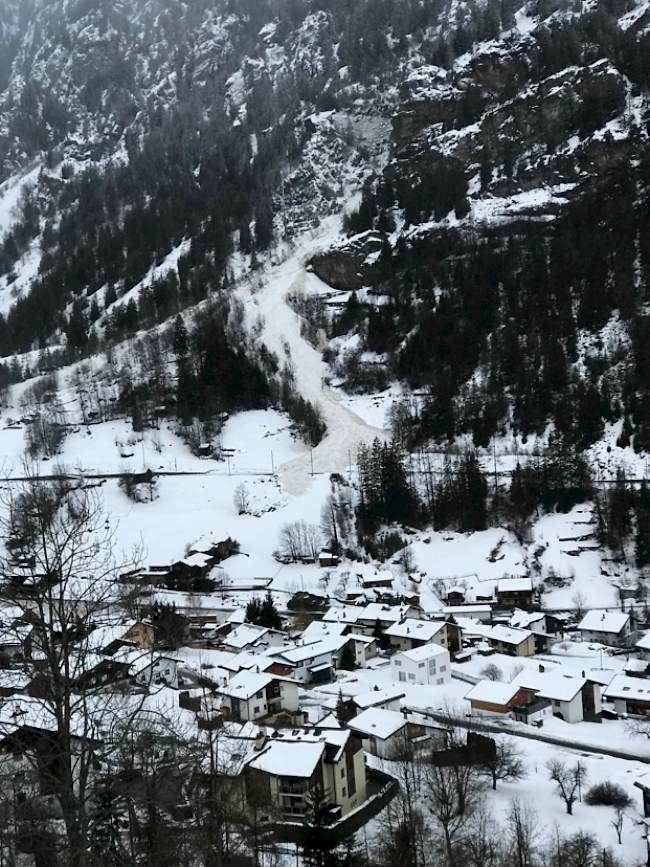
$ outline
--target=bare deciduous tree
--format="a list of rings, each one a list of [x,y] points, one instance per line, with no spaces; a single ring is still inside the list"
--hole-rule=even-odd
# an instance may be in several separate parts
[[[523,758],[523,751],[518,748],[513,737],[503,736],[496,739],[496,749],[494,759],[478,767],[480,772],[491,779],[494,791],[496,790],[498,781],[518,781],[526,777],[527,773]]]
[[[98,687],[91,673],[97,659],[91,633],[119,604],[118,575],[134,562],[115,561],[113,532],[100,503],[96,488],[73,485],[63,477],[50,484],[33,478],[11,492],[5,504],[7,514],[0,523],[8,556],[0,565],[0,599],[14,608],[16,624],[31,624],[31,668],[36,697],[13,699],[16,714],[6,713],[1,732],[18,746],[26,729],[41,731],[46,750],[22,749],[26,760],[32,764],[58,804],[66,833],[58,838],[57,852],[60,862],[75,867],[90,865],[91,850],[89,806],[97,768],[103,766],[116,747],[113,736],[118,724],[128,730],[129,720],[137,712],[139,701],[125,707],[124,697]]]
[[[503,678],[503,672],[497,665],[493,663],[488,663],[480,672],[481,676],[487,680],[494,681],[501,681]]]
[[[559,795],[565,803],[568,815],[572,815],[573,804],[578,798],[580,794],[582,785],[586,782],[587,776],[587,772],[586,767],[582,761],[577,761],[575,765],[569,767],[560,759],[552,759],[545,764],[549,772],[550,779],[557,784],[557,791]]]
[[[248,514],[250,507],[250,497],[247,485],[242,481],[235,489],[233,497],[233,501],[239,515]]]

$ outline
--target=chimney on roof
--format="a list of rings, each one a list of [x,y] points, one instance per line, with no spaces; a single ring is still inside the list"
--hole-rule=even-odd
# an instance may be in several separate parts
[[[261,751],[266,743],[267,737],[267,731],[265,725],[260,725],[256,737],[254,747],[255,751]]]
[[[544,665],[540,664],[539,665],[539,673],[544,673],[545,670]]]

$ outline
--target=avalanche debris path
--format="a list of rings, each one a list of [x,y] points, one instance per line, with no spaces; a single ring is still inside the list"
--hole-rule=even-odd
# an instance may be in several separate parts
[[[339,218],[329,218],[322,223],[322,231],[314,238],[302,242],[287,260],[278,265],[270,267],[251,281],[246,281],[237,291],[245,307],[248,329],[253,329],[260,316],[263,323],[259,339],[284,362],[289,364],[294,373],[296,389],[301,396],[319,407],[327,427],[327,433],[322,442],[314,449],[304,446],[298,456],[280,466],[279,471],[283,487],[291,495],[300,495],[310,486],[312,474],[328,473],[342,471],[354,462],[358,446],[362,443],[369,444],[377,437],[383,442],[390,437],[386,429],[371,426],[341,402],[339,398],[324,382],[329,370],[318,351],[300,334],[300,318],[287,303],[287,294],[306,291],[308,276],[305,263],[315,251],[333,241],[338,235]]]

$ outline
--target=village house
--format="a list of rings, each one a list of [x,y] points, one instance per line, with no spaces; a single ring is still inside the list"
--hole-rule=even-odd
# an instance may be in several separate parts
[[[337,660],[341,650],[347,642],[347,637],[341,636],[333,636],[326,639],[303,645],[295,645],[280,649],[273,653],[274,659],[293,665],[292,678],[304,683],[328,683],[333,677]]]
[[[415,649],[396,653],[391,659],[391,675],[395,681],[412,684],[419,684],[442,685],[450,682],[451,676],[449,651],[435,644],[428,644]]]
[[[618,611],[609,612],[592,610],[587,613],[578,626],[582,640],[588,642],[598,642],[611,645],[620,645],[625,643],[632,630],[630,615],[624,612]]]
[[[553,715],[568,723],[589,722],[602,722],[600,685],[585,677],[565,673],[525,670],[517,675],[514,682],[525,690],[525,704],[531,704],[537,697],[548,699],[551,703]]]
[[[498,605],[506,607],[516,607],[529,608],[534,599],[534,590],[531,577],[504,577],[498,581],[495,594]]]
[[[482,637],[494,650],[511,656],[533,656],[535,652],[535,635],[529,630],[500,625],[489,626],[477,625],[471,628],[471,634]]]
[[[255,721],[271,717],[283,711],[292,713],[298,710],[298,687],[294,681],[266,672],[241,671],[229,680],[226,685],[217,689],[217,694],[221,696],[229,718],[236,722]]]
[[[247,759],[245,771],[245,789],[249,797],[253,796],[259,822],[283,821],[300,822],[307,812],[310,793],[316,789],[322,792],[327,800],[334,808],[334,818],[342,818],[366,801],[366,781],[365,762],[361,739],[351,731],[340,729],[306,728],[308,729],[276,730],[269,737],[263,728],[252,756]]]
[[[367,605],[361,609],[357,621],[357,630],[366,634],[373,635],[378,625],[380,629],[384,631],[394,624],[406,619],[419,617],[419,611],[410,605],[388,605],[374,602]]]
[[[399,651],[411,650],[426,644],[436,644],[447,649],[448,643],[447,623],[441,621],[425,620],[407,618],[388,627],[383,634],[390,639],[390,646]]]
[[[515,610],[508,622],[511,627],[527,629],[534,633],[536,653],[544,653],[548,649],[549,637],[563,636],[565,627],[564,621],[557,617],[540,611],[530,612]]]
[[[446,618],[455,617],[467,618],[482,622],[489,622],[492,618],[492,606],[489,604],[470,604],[466,605],[448,605],[443,607],[442,613]]]
[[[465,695],[465,699],[470,702],[472,715],[495,716],[512,716],[515,708],[526,704],[526,691],[517,683],[505,683],[483,679],[473,686]]]
[[[405,697],[405,693],[397,688],[391,687],[383,689],[376,687],[369,692],[358,694],[351,697],[350,704],[354,712],[355,716],[362,712],[371,708],[379,708],[384,710],[399,711],[401,699]]]
[[[405,739],[420,736],[424,733],[423,727],[410,725],[402,713],[380,708],[369,708],[348,722],[348,727],[362,739],[363,749],[372,755],[387,758],[394,756]]]
[[[222,638],[222,643],[225,648],[235,652],[253,650],[261,650],[272,647],[282,647],[288,643],[288,637],[284,632],[248,623],[243,623],[238,625]]]
[[[615,711],[620,714],[632,713],[646,716],[650,715],[650,683],[639,678],[635,678],[624,675],[616,675],[603,692],[604,698],[613,703]]]

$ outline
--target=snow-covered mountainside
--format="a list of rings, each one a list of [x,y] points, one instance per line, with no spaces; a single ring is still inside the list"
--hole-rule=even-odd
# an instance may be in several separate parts
[[[571,505],[592,494],[595,467],[613,481],[619,469],[639,480],[650,439],[649,302],[650,292],[649,13],[645,2],[436,2],[432,0],[245,2],[55,0],[48,3],[8,4],[2,32],[11,62],[0,92],[0,346],[5,384],[107,351],[120,404],[140,426],[163,406],[189,429],[193,419],[217,432],[226,413],[273,406],[290,414],[299,432],[314,448],[346,424],[346,408],[360,408],[351,427],[357,434],[366,419],[365,444],[388,429],[407,450],[462,448],[515,453],[504,474],[520,469],[517,454],[537,452],[553,466],[524,467],[522,510]],[[351,463],[356,442],[340,434],[336,464]],[[436,514],[433,481],[426,498],[429,518]],[[137,356],[128,347],[135,336],[149,348]],[[279,304],[289,304],[293,318],[275,316]]]

